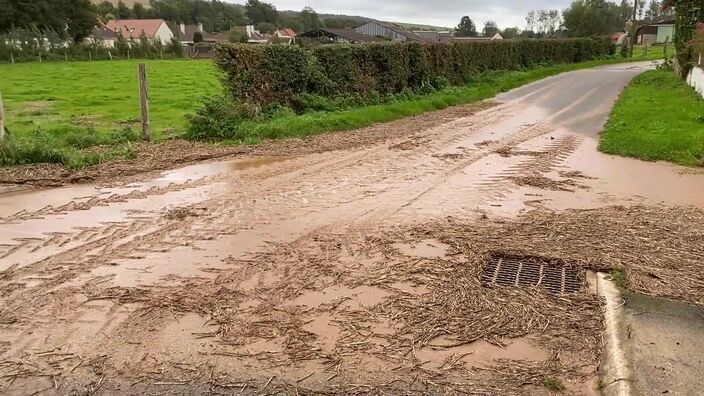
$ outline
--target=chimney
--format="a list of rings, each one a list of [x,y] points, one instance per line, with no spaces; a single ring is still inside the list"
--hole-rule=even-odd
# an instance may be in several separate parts
[[[186,32],[185,25],[182,21],[180,24],[180,30],[182,34],[185,34]]]
[[[203,24],[202,23],[198,23],[197,25],[199,33],[200,32],[204,32],[203,28]]]

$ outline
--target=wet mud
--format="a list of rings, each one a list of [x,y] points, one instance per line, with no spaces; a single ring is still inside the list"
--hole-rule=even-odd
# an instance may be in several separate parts
[[[695,264],[702,256],[701,249],[687,249],[701,239],[701,211],[704,207],[704,175],[671,165],[607,156],[597,152],[598,134],[621,88],[647,65],[630,68],[615,67],[563,74],[498,97],[499,103],[484,109],[417,117],[417,129],[397,130],[399,123],[374,127],[375,138],[356,145],[335,134],[252,158],[197,164],[144,178],[31,191],[13,191],[0,194],[0,389],[10,394],[92,393],[395,394],[549,394],[545,378],[557,378],[574,394],[598,394],[596,375],[601,349],[601,301],[590,291],[558,296],[531,288],[484,288],[480,281],[483,262],[493,252],[515,252],[564,258],[585,271],[632,265],[634,289],[704,305],[703,283]],[[652,251],[642,256],[628,248],[640,240],[652,240]],[[690,274],[686,283],[674,289],[672,278]],[[645,233],[647,223],[660,226],[658,235]]]

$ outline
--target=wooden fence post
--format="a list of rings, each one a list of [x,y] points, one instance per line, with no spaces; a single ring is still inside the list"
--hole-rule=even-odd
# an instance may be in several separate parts
[[[150,127],[149,114],[148,93],[147,78],[146,69],[146,65],[141,62],[138,66],[139,90],[140,93],[142,125],[142,136],[144,140],[150,140]]]
[[[0,143],[4,142],[5,138],[5,120],[4,107],[3,102],[2,95],[0,92]]]

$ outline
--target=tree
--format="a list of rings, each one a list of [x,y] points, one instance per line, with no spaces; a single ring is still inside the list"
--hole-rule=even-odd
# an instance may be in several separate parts
[[[486,21],[484,25],[483,32],[482,31],[483,36],[488,37],[492,37],[500,31],[495,21]]]
[[[245,12],[247,17],[252,24],[256,25],[260,23],[265,22],[275,25],[278,21],[278,13],[275,7],[271,4],[262,2],[258,0],[249,0],[245,6]]]
[[[455,30],[455,35],[459,37],[475,37],[478,35],[475,23],[467,16],[463,16],[460,22]]]
[[[507,28],[502,31],[501,34],[505,39],[512,39],[520,37],[521,32],[519,28],[517,27],[510,27],[512,28]]]
[[[543,9],[530,11],[526,17],[526,29],[523,33],[523,37],[540,38],[548,37],[552,38],[560,36],[560,28],[562,24],[562,20],[559,10],[554,10]]]
[[[623,18],[619,5],[603,0],[575,0],[567,9],[563,11],[563,24],[568,35],[572,37],[584,37],[610,35],[615,32],[623,30],[626,22]]]
[[[64,0],[57,3],[62,3],[58,7],[64,11],[63,18],[65,22],[66,30],[66,36],[72,38],[75,43],[78,43],[90,35],[92,31],[97,24],[97,16],[94,12],[92,5],[89,0]]]
[[[105,18],[104,17],[109,14],[113,15],[113,16],[117,14],[117,10],[116,8],[111,2],[107,1],[103,1],[96,6],[96,11],[99,17]]]
[[[128,19],[132,18],[132,12],[128,6],[122,1],[120,0],[117,5],[117,13],[116,15],[118,19]]]
[[[273,24],[268,22],[261,22],[255,25],[256,30],[262,33],[268,33],[270,34],[275,32],[277,27]]]
[[[52,31],[58,37],[64,39],[71,39],[77,42],[88,36],[97,23],[96,11],[89,0],[2,0],[0,4],[0,33],[7,32],[15,28],[31,28],[41,35]]]
[[[145,19],[149,18],[149,13],[144,6],[140,3],[134,3],[132,11],[132,15],[137,19]]]
[[[314,9],[310,7],[305,7],[300,13],[300,17],[304,31],[316,30],[323,26],[322,25],[318,15]]]

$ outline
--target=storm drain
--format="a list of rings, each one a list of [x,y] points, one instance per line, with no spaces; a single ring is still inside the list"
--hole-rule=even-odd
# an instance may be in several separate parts
[[[486,265],[482,277],[482,285],[489,287],[493,286],[536,287],[541,287],[554,294],[561,294],[578,292],[582,289],[584,282],[584,275],[576,269],[565,265],[560,265],[540,257],[492,255]]]

